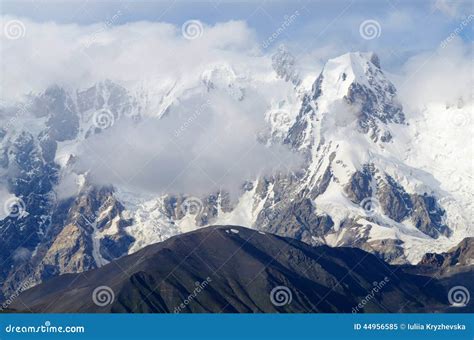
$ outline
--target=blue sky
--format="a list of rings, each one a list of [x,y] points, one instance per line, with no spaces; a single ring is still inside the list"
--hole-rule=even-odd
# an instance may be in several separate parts
[[[388,68],[402,64],[409,57],[420,52],[433,50],[461,24],[463,20],[474,13],[472,2],[436,0],[431,1],[369,0],[360,1],[346,0],[324,1],[89,1],[54,1],[37,0],[33,1],[2,1],[2,13],[31,19],[38,22],[75,23],[81,25],[111,21],[116,25],[137,21],[167,22],[179,26],[188,19],[197,19],[208,25],[235,20],[244,20],[262,42],[282,25],[287,17],[297,12],[297,18],[284,31],[273,44],[275,49],[280,43],[284,43],[296,56],[308,49],[323,49],[329,46],[330,53],[341,53],[352,50],[374,50],[379,54]],[[369,40],[362,39],[359,33],[359,27],[362,22],[371,19],[380,23],[381,33],[377,39]],[[457,35],[467,42],[472,42],[472,22]]]

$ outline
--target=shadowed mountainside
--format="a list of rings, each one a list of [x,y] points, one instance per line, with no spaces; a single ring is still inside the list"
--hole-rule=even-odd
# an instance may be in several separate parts
[[[12,308],[23,311],[42,312],[123,312],[128,313],[219,312],[242,313],[303,312],[426,312],[444,311],[448,306],[446,291],[438,281],[427,276],[406,273],[402,267],[389,265],[371,254],[357,248],[333,248],[326,246],[312,247],[299,241],[237,226],[213,226],[170,238],[166,241],[149,246],[132,255],[124,257],[103,267],[80,274],[68,274],[57,277],[22,293],[16,300]],[[113,294],[113,300],[93,294],[95,289],[102,286],[109,287]],[[277,295],[273,289],[281,286],[285,286]],[[103,300],[110,303],[103,306],[97,305]]]

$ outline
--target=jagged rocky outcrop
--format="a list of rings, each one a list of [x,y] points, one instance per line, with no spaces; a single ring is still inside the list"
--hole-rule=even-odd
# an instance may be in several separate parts
[[[345,188],[345,192],[350,200],[359,205],[364,204],[364,200],[369,200],[374,201],[367,203],[376,205],[373,209],[380,209],[383,214],[395,222],[402,223],[407,220],[411,220],[416,228],[435,239],[440,235],[449,236],[451,232],[443,219],[445,212],[441,206],[437,203],[437,198],[427,193],[419,194],[408,194],[402,186],[398,183],[388,174],[382,179],[375,180],[376,173],[379,172],[372,163],[361,171],[354,173]]]
[[[93,132],[101,132],[93,118],[100,109],[112,113],[112,120],[127,116],[136,116],[140,109],[133,105],[132,98],[123,87],[106,80],[87,90],[74,93],[55,85],[36,95],[29,95],[25,102],[13,108],[3,108],[0,117],[5,127],[0,130],[0,185],[5,187],[10,196],[6,202],[2,202],[2,210],[7,217],[0,219],[0,260],[2,264],[0,272],[1,300],[10,295],[25,281],[38,283],[53,276],[65,273],[75,273],[95,268],[127,253],[133,238],[123,231],[130,221],[120,216],[124,206],[114,198],[112,188],[97,188],[86,183],[77,197],[57,197],[56,187],[74,158],[70,157],[65,165],[58,162],[58,142],[76,141]],[[28,126],[22,124],[25,119],[30,122]]]
[[[6,217],[0,220],[0,260],[2,264],[0,271],[0,284],[3,284],[3,280],[9,275],[10,271],[23,261],[27,260],[36,247],[51,224],[51,216],[56,200],[53,191],[53,186],[57,183],[58,173],[58,166],[47,156],[46,147],[39,142],[33,135],[27,132],[23,132],[5,143],[7,159],[2,169],[6,175],[3,179],[11,195],[3,204],[2,208]]]
[[[443,269],[455,266],[474,266],[474,237],[466,238],[457,245],[446,252],[440,253],[426,253],[418,264],[422,266],[426,266]]]
[[[296,68],[296,63],[295,59],[283,45],[280,45],[276,53],[272,57],[272,65],[277,75],[286,81],[291,83],[295,86],[299,86],[301,83],[301,78]]]
[[[452,307],[450,311],[459,313],[474,312],[474,302],[471,297],[474,287],[474,237],[467,237],[458,244],[447,251],[442,253],[427,253],[416,266],[409,266],[407,265],[402,267],[405,272],[420,276],[436,278],[441,286],[448,292],[447,295],[450,296]]]
[[[128,250],[134,239],[123,230],[132,223],[122,216],[123,206],[113,197],[111,188],[100,188],[88,187],[76,197],[62,201],[51,216],[51,221],[33,252],[29,252],[23,259],[19,259],[8,273],[2,288],[7,296],[12,295],[20,284],[25,281],[39,283],[59,275],[67,273],[79,273],[102,266],[115,259],[127,254]]]

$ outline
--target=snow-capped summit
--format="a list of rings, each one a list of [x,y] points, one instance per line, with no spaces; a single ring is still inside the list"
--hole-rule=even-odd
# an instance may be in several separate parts
[[[321,73],[321,83],[317,83],[320,89],[314,89],[326,93],[324,94],[332,98],[342,98],[348,95],[348,90],[353,83],[370,87],[371,86],[369,76],[376,76],[382,83],[384,80],[380,67],[380,63],[377,55],[372,52],[365,53],[359,52],[347,53],[338,57],[328,60]]]
[[[458,241],[465,236],[467,229],[459,230],[453,220],[458,215],[440,202],[446,199],[446,194],[432,175],[418,168],[414,161],[406,162],[412,150],[413,132],[407,123],[403,109],[397,98],[396,88],[382,71],[378,57],[373,53],[354,52],[342,55],[327,62],[311,89],[305,96],[299,113],[289,131],[285,141],[307,157],[303,175],[289,185],[279,179],[273,180],[260,196],[265,196],[264,210],[277,217],[267,224],[266,230],[293,236],[310,242],[325,243],[335,246],[358,246],[380,254],[389,261],[405,261],[416,262],[422,252],[432,247],[440,249]],[[298,220],[294,221],[288,211],[298,211]],[[301,229],[301,221],[307,221],[305,228]],[[259,219],[257,225],[265,220]]]
[[[278,76],[288,82],[288,81],[292,83],[297,88],[301,83],[301,79],[299,74],[296,68],[295,62],[295,58],[288,52],[284,46],[280,46],[276,53],[272,57],[272,66]]]
[[[205,85],[208,91],[217,88],[225,89],[230,96],[237,100],[244,100],[244,91],[243,86],[241,82],[245,81],[245,78],[241,76],[239,77],[230,65],[226,64],[218,64],[213,67],[205,70],[201,76],[202,81]]]
[[[329,60],[314,83],[311,92],[306,95],[297,120],[290,131],[287,141],[298,149],[308,149],[320,143],[325,134],[332,132],[340,133],[344,136],[355,131],[368,135],[372,142],[389,142],[392,138],[392,133],[387,124],[391,123],[402,124],[406,121],[402,108],[397,99],[395,87],[381,70],[379,59],[375,53],[352,52]]]

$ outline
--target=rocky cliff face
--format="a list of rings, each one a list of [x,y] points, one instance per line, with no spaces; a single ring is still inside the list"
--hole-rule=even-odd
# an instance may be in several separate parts
[[[112,115],[106,119],[114,119],[130,113],[130,103],[125,90],[117,85],[107,81],[85,91],[72,94],[57,86],[53,86],[36,96],[30,96],[19,107],[3,107],[1,116],[4,127],[1,136],[1,150],[2,155],[0,183],[5,186],[9,194],[2,207],[4,218],[0,219],[0,259],[2,263],[0,277],[3,296],[9,296],[25,281],[38,283],[62,273],[75,273],[99,267],[111,260],[126,254],[133,238],[124,232],[124,227],[131,223],[120,216],[124,207],[113,197],[113,188],[96,188],[83,181],[80,192],[64,198],[56,189],[61,176],[68,175],[68,168],[74,161],[73,155],[68,155],[64,161],[58,157],[58,143],[74,143],[92,133],[97,133],[107,126],[100,126],[100,122],[94,122],[94,113],[104,109]]]
[[[419,265],[424,266],[428,266],[438,268],[448,268],[453,266],[457,266],[461,267],[466,266],[474,266],[474,238],[470,237],[465,239],[457,245],[446,252],[440,253],[429,253],[425,254],[419,263]]]

